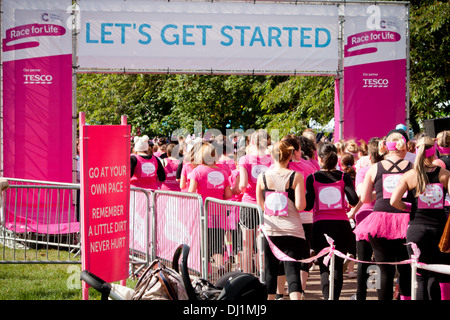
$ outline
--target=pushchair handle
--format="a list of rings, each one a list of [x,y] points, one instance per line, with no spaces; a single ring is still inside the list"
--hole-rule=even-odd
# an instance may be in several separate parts
[[[191,282],[188,271],[188,256],[190,251],[190,247],[185,244],[181,244],[175,251],[172,261],[172,269],[181,274],[181,275],[189,300],[198,300],[194,289]],[[181,273],[179,270],[179,261],[181,255]]]
[[[111,285],[92,273],[86,270],[83,270],[80,275],[81,280],[85,281],[87,284],[95,289],[100,292],[102,297],[101,300],[107,300],[109,295],[111,292]]]

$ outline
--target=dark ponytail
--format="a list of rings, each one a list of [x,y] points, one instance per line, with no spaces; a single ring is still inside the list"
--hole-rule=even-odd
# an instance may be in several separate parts
[[[324,142],[319,144],[317,152],[318,156],[322,159],[322,169],[330,170],[335,169],[338,162],[337,148],[336,147],[333,143],[328,142]]]

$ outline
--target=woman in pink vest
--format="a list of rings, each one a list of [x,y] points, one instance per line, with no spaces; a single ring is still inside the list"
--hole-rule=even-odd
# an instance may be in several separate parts
[[[318,144],[318,158],[321,170],[309,175],[306,180],[306,196],[307,204],[305,210],[314,210],[313,219],[312,237],[313,248],[317,253],[329,246],[325,234],[333,239],[336,250],[345,254],[347,253],[353,237],[351,226],[347,214],[347,203],[345,197],[346,196],[350,205],[354,206],[358,204],[359,198],[356,193],[353,180],[349,175],[336,169],[338,159],[337,150],[334,144],[327,142]],[[335,261],[334,296],[334,300],[338,300],[343,286],[343,266],[344,260],[336,256]],[[329,278],[330,274],[329,267],[324,265],[322,256],[319,260],[322,292],[325,300],[329,300]]]
[[[150,154],[149,149],[148,136],[145,135],[141,137],[135,136],[134,141],[134,148],[135,154],[131,154],[130,159],[130,168],[131,174],[130,185],[137,187],[154,190],[158,189],[158,181],[163,182],[166,178],[163,166],[158,159]]]
[[[179,160],[171,154],[177,150],[177,149],[175,144],[172,143],[167,146],[166,152],[168,157],[161,160],[164,164],[164,168],[166,175],[166,179],[161,186],[161,190],[176,191],[180,191],[180,185],[176,178],[176,174],[179,163]]]
[[[229,182],[229,177],[226,171],[216,165],[217,159],[214,146],[210,143],[204,142],[199,150],[195,153],[195,162],[200,164],[190,173],[190,179],[189,192],[195,192],[202,196],[203,202],[207,197],[211,197],[224,200],[231,198],[232,194]],[[208,208],[208,257],[212,257],[213,261],[210,267],[219,268],[224,265],[224,261],[223,256],[225,232],[228,228],[228,218],[225,212],[214,212],[215,205]]]

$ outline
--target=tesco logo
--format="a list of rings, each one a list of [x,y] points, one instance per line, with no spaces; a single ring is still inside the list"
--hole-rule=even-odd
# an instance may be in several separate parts
[[[363,87],[388,87],[389,83],[389,80],[387,79],[363,79],[364,84]]]
[[[24,79],[24,84],[51,84],[52,82],[52,76],[50,75],[24,75],[25,81]]]

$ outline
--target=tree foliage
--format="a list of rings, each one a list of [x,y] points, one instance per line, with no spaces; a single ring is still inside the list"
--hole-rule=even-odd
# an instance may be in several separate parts
[[[423,120],[450,116],[449,91],[450,87],[449,76],[450,29],[449,31],[450,13],[450,3],[439,1],[413,1],[411,7],[410,22],[410,62],[411,66],[410,73],[410,85],[411,115],[410,119],[415,133],[420,130],[419,125]]]

